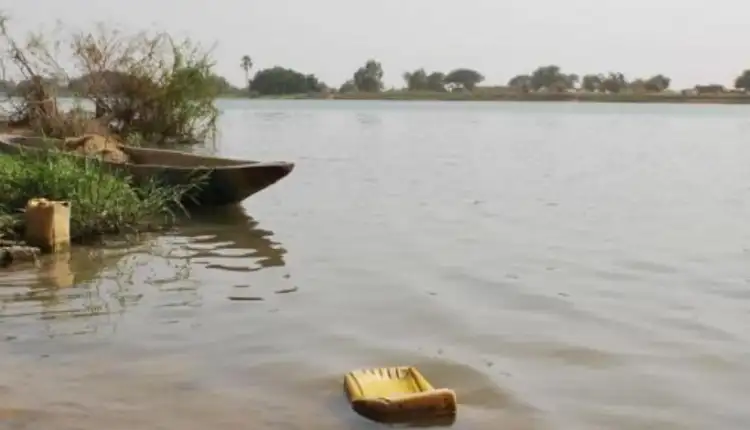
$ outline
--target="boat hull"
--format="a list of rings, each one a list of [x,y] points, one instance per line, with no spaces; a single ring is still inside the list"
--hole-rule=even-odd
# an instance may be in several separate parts
[[[198,177],[200,185],[186,193],[182,203],[186,205],[209,206],[221,206],[237,204],[245,200],[251,196],[269,187],[289,174],[293,169],[293,164],[281,162],[258,163],[230,168],[202,168],[183,169],[167,168],[160,166],[147,166],[131,164],[120,164],[106,162],[109,167],[115,169],[121,169],[132,175],[137,184],[157,179],[160,183],[172,186],[188,186],[194,183]]]
[[[219,206],[234,205],[269,187],[285,177],[293,170],[294,164],[290,162],[266,162],[248,161],[198,155],[177,151],[146,148],[139,148],[117,145],[128,156],[132,162],[122,163],[96,160],[111,169],[123,171],[132,176],[135,182],[142,183],[155,180],[162,184],[170,186],[188,186],[193,187],[184,196],[182,203],[187,206]],[[18,153],[29,150],[36,151],[44,151],[61,146],[62,142],[50,144],[50,139],[31,138],[17,135],[0,135],[0,152],[9,153]],[[84,156],[69,152],[60,153],[85,160]],[[200,180],[196,186],[196,178]]]

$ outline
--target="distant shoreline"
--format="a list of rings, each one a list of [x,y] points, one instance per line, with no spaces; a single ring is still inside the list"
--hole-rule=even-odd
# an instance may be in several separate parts
[[[533,102],[576,102],[599,103],[664,103],[687,104],[750,104],[750,94],[727,93],[694,95],[686,95],[675,93],[637,94],[630,93],[624,94],[610,94],[578,92],[574,93],[460,93],[393,91],[387,91],[379,93],[367,93],[361,92],[321,94],[304,94],[277,96],[248,97],[247,100],[311,100],[316,99],[337,100],[428,101],[502,101]],[[226,98],[236,99],[245,97],[233,95]]]
[[[431,101],[464,102],[494,101],[503,102],[572,102],[595,103],[661,103],[684,104],[750,104],[750,94],[734,93],[695,94],[685,95],[678,93],[629,93],[611,94],[580,92],[546,93],[527,93],[476,91],[478,92],[425,92],[394,90],[377,93],[356,92],[348,93],[316,93],[250,97],[236,92],[220,94],[217,99],[230,100],[247,100],[251,101],[270,100],[311,100],[388,101]],[[58,97],[66,99],[77,99],[74,94],[63,93],[58,93]]]

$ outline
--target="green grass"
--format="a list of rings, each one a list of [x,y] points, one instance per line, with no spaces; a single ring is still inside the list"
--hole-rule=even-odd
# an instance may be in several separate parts
[[[0,154],[0,236],[15,237],[22,228],[22,210],[30,198],[43,197],[52,200],[66,200],[71,202],[71,239],[75,242],[86,242],[108,234],[126,234],[158,230],[171,225],[176,219],[177,211],[181,209],[180,198],[193,187],[166,187],[154,182],[138,185],[134,184],[131,178],[123,173],[102,168],[97,160],[52,153],[26,154],[16,155]]]

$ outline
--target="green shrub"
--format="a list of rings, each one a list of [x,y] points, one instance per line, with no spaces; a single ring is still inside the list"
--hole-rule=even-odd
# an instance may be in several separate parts
[[[158,229],[170,225],[175,219],[175,211],[182,208],[180,201],[182,197],[193,186],[167,187],[154,182],[136,185],[129,176],[122,172],[105,169],[97,160],[52,153],[31,154],[25,153],[20,155],[0,155],[0,235],[4,228],[6,233],[17,226],[13,220],[18,218],[29,199],[41,197],[53,200],[66,200],[71,202],[71,235],[73,241],[81,242],[108,234],[136,233],[141,231]]]
[[[214,103],[224,84],[212,71],[214,64],[209,52],[188,39],[176,40],[165,32],[124,32],[101,24],[90,31],[53,32],[45,28],[44,34],[32,33],[23,41],[12,36],[7,28],[7,18],[0,14],[0,45],[7,46],[8,50],[0,50],[0,73],[8,69],[23,79],[16,86],[16,95],[20,97],[11,110],[11,118],[16,125],[28,128],[36,134],[57,137],[77,136],[85,129],[105,129],[98,134],[110,132],[127,141],[134,134],[150,142],[192,143],[202,141],[214,135],[219,112]],[[57,109],[57,89],[63,87],[77,97],[92,102],[95,107],[94,118],[83,116],[68,117]]]

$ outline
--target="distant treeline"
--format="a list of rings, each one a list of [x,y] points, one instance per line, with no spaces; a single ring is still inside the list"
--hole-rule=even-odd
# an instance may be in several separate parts
[[[479,86],[486,79],[482,73],[470,68],[456,68],[448,72],[436,71],[429,72],[422,68],[401,74],[405,85],[400,88],[390,88],[389,92],[399,91],[441,93],[462,93],[480,91],[498,93],[512,93],[516,94],[585,92],[603,94],[630,94],[663,93],[670,90],[671,78],[661,74],[629,79],[622,73],[615,72],[586,74],[566,73],[558,65],[543,65],[526,74],[519,74],[510,79],[505,86]],[[383,67],[381,63],[373,59],[367,60],[363,66],[354,71],[351,78],[338,87],[331,87],[322,82],[313,74],[307,74],[279,66],[258,70],[252,78],[253,60],[246,54],[241,60],[240,64],[245,73],[247,84],[246,93],[252,96],[273,96],[309,93],[337,94],[358,93],[379,93],[385,91]],[[684,95],[718,94],[750,91],[750,69],[743,71],[734,81],[734,91],[716,83],[700,84],[680,92]]]
[[[459,93],[486,92],[516,94],[585,92],[603,94],[656,94],[670,91],[671,79],[662,74],[630,79],[621,73],[613,72],[584,74],[566,73],[557,65],[548,65],[539,67],[527,74],[520,74],[510,79],[505,86],[480,86],[485,80],[484,74],[470,68],[457,68],[446,73],[439,71],[429,72],[422,68],[401,74],[405,85],[400,88],[389,88],[388,92],[399,91],[439,93]],[[241,62],[247,83],[244,88],[234,86],[223,77],[214,74],[212,79],[217,92],[225,96],[246,97],[309,95],[323,96],[336,94],[365,93],[378,93],[386,91],[383,79],[384,73],[381,63],[375,60],[369,60],[352,74],[351,78],[338,87],[330,87],[314,75],[278,66],[257,70],[251,78],[252,61],[249,56],[243,56]],[[750,91],[750,69],[742,72],[735,80],[733,90],[714,83],[696,85],[692,88],[679,90],[682,95],[745,93]],[[49,86],[56,87],[60,96],[71,96],[84,93],[92,81],[103,79],[101,73],[96,76],[86,75],[63,81],[46,81]],[[21,93],[31,85],[29,81],[16,82],[0,80],[0,92],[11,94]]]
[[[122,73],[112,72],[107,73],[89,74],[66,80],[55,80],[47,78],[43,80],[47,87],[55,88],[58,96],[72,96],[85,94],[94,84],[105,80],[110,82],[121,77]],[[18,81],[0,80],[0,93],[15,95],[23,94],[33,87],[31,80]],[[246,94],[248,90],[237,88],[232,85],[224,78],[215,74],[211,80],[217,91],[221,94]],[[123,82],[127,80],[119,79]]]

